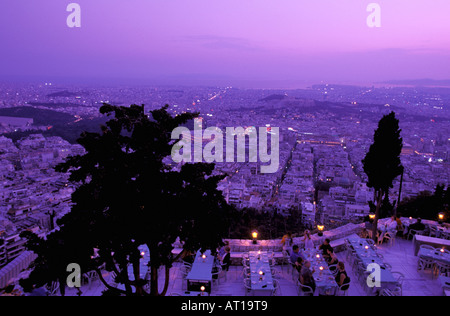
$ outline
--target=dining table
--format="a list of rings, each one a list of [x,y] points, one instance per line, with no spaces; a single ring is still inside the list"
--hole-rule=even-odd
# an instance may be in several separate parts
[[[413,241],[414,247],[414,252],[415,256],[417,256],[421,245],[429,245],[435,248],[441,248],[450,250],[450,240],[448,240],[440,238],[425,236],[416,234],[414,237]]]
[[[273,283],[273,278],[271,268],[269,262],[269,256],[268,252],[264,251],[250,251],[249,254],[250,279],[251,283],[250,285],[253,296],[271,296],[275,289]]]
[[[327,262],[322,255],[322,250],[315,249],[305,249],[303,253],[305,257],[305,259],[311,262],[311,267],[310,269],[314,271],[313,276],[316,286],[316,290],[319,295],[334,295],[339,287],[331,270],[330,270]]]
[[[200,291],[203,286],[205,292],[211,293],[212,279],[212,270],[214,265],[215,259],[210,250],[206,250],[205,252],[197,252],[190,271],[186,276],[187,286],[188,291]]]
[[[357,257],[363,264],[366,267],[374,263],[380,265],[380,289],[376,290],[385,289],[393,290],[398,286],[398,282],[391,272],[386,266],[384,260],[378,256],[378,251],[371,245],[367,241],[367,240],[358,236],[352,236],[346,239],[354,251],[354,252]]]
[[[438,261],[445,264],[450,265],[450,253],[445,252],[441,251],[443,248],[437,248],[434,250],[426,248],[420,248],[418,254],[419,257],[422,257],[436,261]]]

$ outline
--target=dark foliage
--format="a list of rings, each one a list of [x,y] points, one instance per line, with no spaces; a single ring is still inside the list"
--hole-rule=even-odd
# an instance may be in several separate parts
[[[254,230],[258,231],[259,239],[271,239],[280,238],[288,231],[299,234],[305,230],[301,219],[301,210],[297,209],[290,209],[288,216],[281,215],[275,210],[264,211],[264,212],[253,209],[235,210],[230,217],[230,227],[228,237],[234,239],[251,239],[251,234]]]
[[[119,107],[105,104],[100,113],[115,117],[102,126],[102,133],[84,133],[78,141],[88,152],[83,156],[71,157],[56,169],[62,172],[71,171],[70,180],[80,185],[72,195],[73,209],[58,222],[59,230],[49,235],[46,240],[27,234],[29,239],[28,248],[39,254],[34,269],[26,282],[39,285],[47,282],[61,279],[68,264],[74,262],[80,265],[83,273],[95,270],[107,288],[107,294],[146,295],[158,295],[158,268],[166,266],[166,282],[162,295],[166,292],[168,284],[168,272],[174,260],[171,252],[177,237],[184,243],[184,250],[215,249],[220,245],[227,228],[226,214],[228,206],[216,185],[223,177],[211,175],[214,168],[212,164],[186,164],[178,171],[172,171],[162,160],[172,153],[171,131],[197,115],[185,114],[173,117],[167,111],[167,106],[158,110],[151,111],[151,118],[147,117],[142,106]],[[140,265],[141,255],[138,248],[144,244],[150,249],[151,261],[149,265],[151,270],[150,293],[144,290],[147,281],[141,279]],[[117,274],[116,282],[125,285],[125,291],[115,289],[102,280],[100,271],[101,266]],[[129,265],[133,266],[134,280],[130,281],[127,270]],[[98,257],[93,259],[94,249],[98,249]]]
[[[445,189],[443,185],[438,185],[434,193],[424,191],[416,197],[403,199],[398,208],[398,212],[401,216],[417,218],[419,217],[423,219],[436,220],[438,219],[438,214],[442,212],[445,214],[444,220],[450,223],[450,214],[449,210],[450,200],[450,186]]]

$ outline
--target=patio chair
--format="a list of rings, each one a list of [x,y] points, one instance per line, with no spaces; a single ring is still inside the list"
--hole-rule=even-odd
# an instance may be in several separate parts
[[[245,278],[250,277],[251,273],[251,271],[249,267],[245,267],[244,265],[243,269],[242,274],[243,272],[243,277]]]
[[[243,283],[245,290],[245,296],[247,296],[252,293],[251,284],[251,280],[249,278],[245,278]]]
[[[53,296],[57,295],[57,291],[59,290],[59,282],[55,281],[53,281],[45,286],[46,290],[47,290],[48,296]]]
[[[312,296],[314,295],[314,291],[311,287],[301,284],[297,279],[297,283],[298,295],[301,296]]]
[[[402,296],[402,292],[403,282],[405,278],[404,274],[394,271],[396,272],[391,272],[392,275],[396,280],[398,284],[397,289],[399,289],[400,293],[400,296]]]
[[[392,266],[388,263],[383,263],[384,267],[390,271],[392,270]]]
[[[346,283],[345,283],[340,286],[337,291],[337,296],[344,296],[348,296],[348,291],[350,286],[350,282]],[[342,292],[342,295],[341,294]]]
[[[419,235],[423,235],[425,234],[425,230],[417,230],[411,229],[408,234],[407,239],[407,240],[411,239],[409,238],[412,237],[417,234]]]
[[[441,275],[445,275],[450,272],[450,265],[448,264],[437,261],[436,261],[434,265],[434,274],[437,276]]]
[[[276,279],[273,280],[273,284],[274,290],[272,292],[272,296],[279,296],[283,295],[281,293],[281,288],[278,280]]]
[[[218,266],[214,268],[212,274],[213,285],[215,283],[220,284],[220,277],[218,277],[222,274],[223,268],[222,270],[222,266]]]
[[[281,264],[281,269],[284,270],[284,266],[287,265],[288,265],[288,270],[286,271],[289,271],[289,261],[290,257],[288,253],[284,250],[282,250],[282,257],[280,258],[278,258],[278,262],[280,266]],[[275,263],[275,259],[273,262]]]
[[[434,268],[434,261],[435,260],[431,259],[421,256],[419,256],[418,263],[418,271],[426,271],[424,270],[429,269],[433,270]]]
[[[425,244],[421,244],[423,245],[420,245],[420,249],[428,249],[434,251],[437,249],[433,247],[433,246]]]
[[[332,276],[336,276],[339,270],[338,271],[337,264],[332,264],[334,265],[330,265],[329,268],[330,272],[334,275]]]
[[[271,273],[273,278],[276,279],[280,279],[282,278],[280,273],[281,272],[274,268],[271,268]]]
[[[436,226],[432,225],[430,225],[430,231],[429,236],[432,237],[438,237],[440,233],[437,228]]]
[[[395,242],[395,234],[390,232],[386,232],[381,240],[383,242],[385,239],[387,244],[388,243],[389,243],[391,247]]]

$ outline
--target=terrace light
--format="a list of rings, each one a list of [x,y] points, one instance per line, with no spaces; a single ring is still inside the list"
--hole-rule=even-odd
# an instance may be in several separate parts
[[[317,225],[317,228],[319,232],[318,231],[318,236],[321,236],[319,237],[323,236],[324,225]]]
[[[253,233],[252,231],[253,244],[257,244],[258,233],[255,231]]]

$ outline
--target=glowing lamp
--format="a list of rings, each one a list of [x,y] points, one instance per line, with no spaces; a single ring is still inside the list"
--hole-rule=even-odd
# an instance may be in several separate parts
[[[444,213],[439,213],[438,216],[440,222],[442,222],[444,219]]]
[[[324,225],[317,225],[317,228],[319,232],[318,231],[318,236],[323,236]]]
[[[142,255],[140,256],[144,256],[145,254],[145,252],[143,250],[140,254]]]
[[[253,233],[252,231],[253,244],[257,244],[258,233],[255,231]]]
[[[201,292],[204,292],[206,288],[204,287],[206,286],[201,286],[200,288]]]
[[[375,218],[375,214],[371,213],[369,215],[369,219],[374,220]]]
[[[444,253],[444,248],[442,248],[441,250],[440,248],[440,252]]]

